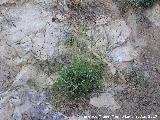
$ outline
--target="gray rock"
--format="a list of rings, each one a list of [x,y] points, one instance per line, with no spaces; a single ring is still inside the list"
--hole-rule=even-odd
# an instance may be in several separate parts
[[[98,97],[94,97],[90,99],[90,104],[94,106],[99,108],[104,107],[111,109],[112,111],[116,111],[115,110],[120,108],[120,107],[117,102],[116,102],[111,94],[107,93],[103,93]]]
[[[131,61],[136,58],[137,58],[138,54],[136,50],[135,51],[132,45],[128,45],[126,46],[121,46],[114,49],[110,52],[110,56],[113,58],[114,62],[119,63],[119,64],[123,62],[127,62]]]
[[[151,22],[155,24],[155,25],[160,27],[160,6],[158,4],[151,9],[147,10],[147,14],[146,15]]]
[[[49,0],[47,1],[39,1],[28,2],[17,7],[8,8],[8,10],[5,9],[5,6],[2,10],[2,16],[0,16],[2,20],[3,24],[0,24],[0,28],[4,29],[3,30],[0,35],[0,38],[3,38],[2,42],[4,43],[0,46],[1,56],[5,61],[7,57],[8,59],[9,57],[8,62],[12,65],[16,65],[30,61],[32,61],[33,57],[37,57],[38,59],[45,60],[49,57],[58,56],[56,55],[65,53],[65,50],[62,44],[60,44],[60,39],[62,39],[64,35],[63,35],[65,30],[68,28],[62,23],[56,22],[52,22],[52,18],[53,16],[52,11],[47,10],[40,5],[39,4],[43,2],[47,6],[53,3]]]
[[[15,3],[17,1],[13,0],[1,0],[0,3],[0,5],[7,3]]]
[[[21,97],[14,95],[16,96],[12,96],[9,98],[9,102],[12,107],[12,105],[16,106],[20,105],[22,102],[20,98]]]
[[[131,31],[129,27],[127,26],[125,21],[121,19],[116,19],[118,20],[111,21],[111,23],[107,26],[106,27],[107,34],[109,38],[111,46],[116,46],[116,44],[121,44],[125,42],[130,35]]]

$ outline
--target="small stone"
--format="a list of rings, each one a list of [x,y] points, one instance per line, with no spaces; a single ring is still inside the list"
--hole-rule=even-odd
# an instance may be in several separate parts
[[[61,21],[64,20],[65,17],[60,14],[57,14],[56,17],[58,19]]]
[[[13,106],[11,105],[17,106],[21,104],[22,102],[19,96],[11,96],[9,100],[10,105]]]
[[[27,66],[23,67],[21,71],[20,71],[16,77],[16,79],[13,84],[16,84],[14,85],[19,84],[26,84],[29,79],[33,79],[36,75],[37,77],[37,71],[35,67],[33,66]]]
[[[99,108],[104,107],[109,108],[113,111],[120,108],[120,107],[116,102],[111,94],[107,93],[103,93],[98,97],[94,97],[90,99],[90,104],[92,104],[94,106]]]
[[[107,24],[111,22],[111,17],[107,17],[103,15],[103,16],[98,17],[96,21],[96,25],[102,25]]]
[[[47,114],[51,111],[52,107],[51,105],[47,105],[45,109],[43,111],[44,114]]]
[[[134,49],[131,45],[126,45],[128,46],[123,46],[125,47],[121,46],[114,49],[110,52],[110,56],[113,58],[114,62],[122,63],[123,62],[127,62],[131,61],[137,57],[138,55],[137,51],[135,50]]]

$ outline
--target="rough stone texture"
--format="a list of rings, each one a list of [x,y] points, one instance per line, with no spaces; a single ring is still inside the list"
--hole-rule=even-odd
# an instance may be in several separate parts
[[[23,0],[18,1],[6,0],[2,0],[0,3],[1,7],[0,8],[0,50],[1,52],[0,61],[0,116],[1,116],[0,120],[28,120],[32,119],[45,120],[67,120],[61,113],[54,112],[51,105],[47,102],[47,94],[44,90],[45,86],[52,84],[52,80],[42,71],[40,66],[34,65],[34,58],[42,60],[46,60],[50,57],[54,57],[64,53],[65,49],[60,42],[64,35],[66,28],[64,24],[57,21],[52,22],[52,18],[55,16],[51,10],[51,5],[55,3],[51,0],[43,1],[33,0],[35,1]]]
[[[110,45],[111,46],[116,46],[116,44],[120,44],[124,43],[129,36],[131,32],[130,28],[127,26],[125,21],[121,19],[120,19],[113,21],[110,17],[106,18],[107,17],[102,17],[100,20],[98,17],[98,21],[97,19],[96,24],[98,24],[98,28],[97,26],[94,31],[94,29],[88,31],[87,34],[87,35],[91,37],[92,36],[94,36],[94,38],[98,45],[98,42],[101,42],[101,40],[105,40],[103,41],[105,42],[107,41]],[[103,43],[105,44],[107,43]]]
[[[4,61],[1,59],[0,62],[0,93],[1,93],[5,92],[8,88],[9,87],[11,86],[14,80],[14,77],[15,79],[17,72],[18,74],[18,69],[17,69],[14,67],[9,65]]]
[[[62,120],[67,119],[60,113],[56,113],[46,99],[49,95],[42,89],[53,82],[51,78],[55,79],[59,76],[53,73],[50,77],[44,73],[38,65],[35,65],[35,58],[42,60],[59,55],[64,54],[66,50],[61,41],[64,37],[66,31],[71,28],[66,27],[67,20],[63,9],[63,2],[66,6],[66,1],[62,1],[58,4],[62,7],[57,6],[56,0],[0,0],[0,78],[0,119],[5,120],[28,120],[32,119],[49,120]],[[89,109],[90,115],[95,115],[102,114],[100,115],[113,114],[122,115],[127,114],[134,115],[145,114],[143,115],[154,114],[159,114],[160,103],[159,102],[159,87],[160,49],[159,35],[160,31],[160,8],[159,4],[156,5],[151,9],[146,10],[136,14],[131,10],[127,13],[125,17],[122,17],[115,3],[111,0],[85,0],[89,2],[96,2],[95,5],[103,5],[97,2],[101,2],[106,7],[101,7],[94,9],[94,25],[89,26],[90,30],[86,33],[92,39],[89,41],[94,43],[94,52],[102,54],[106,60],[111,57],[111,61],[118,69],[120,65],[124,69],[128,68],[128,64],[137,64],[143,71],[148,73],[150,79],[148,88],[136,88],[126,85],[119,87],[115,87],[111,86],[105,85],[105,91],[100,96],[91,98]],[[73,115],[72,119],[81,119],[83,116],[78,117]],[[69,9],[64,8],[67,14],[74,11],[69,11]],[[110,70],[116,73],[115,69]],[[60,7],[60,10],[55,9]]]
[[[15,3],[15,0],[1,0],[0,3],[0,5],[7,3]]]
[[[21,71],[18,73],[15,79],[16,79],[13,83],[13,85],[22,85],[27,84],[28,81],[28,84],[30,80],[31,81],[35,82],[35,84],[40,88],[38,89],[46,87],[48,85],[50,85],[50,81],[52,80],[48,79],[48,76],[41,70],[40,66],[33,66],[29,65],[31,66],[26,66],[22,67]]]
[[[110,40],[110,44],[114,46],[116,44],[121,44],[125,42],[126,40],[130,35],[131,31],[129,27],[127,26],[125,21],[121,19],[113,21],[112,21],[110,25],[106,27],[108,36],[111,41]]]
[[[157,5],[152,8],[153,9],[147,10],[147,16],[150,21],[155,24],[155,25],[160,27],[160,7],[157,3]]]
[[[13,119],[17,120],[30,119],[49,120],[63,120],[67,119],[62,114],[54,112],[51,105],[47,102],[47,97],[48,97],[46,92],[43,92],[41,88],[45,87],[49,82],[46,81],[49,80],[44,73],[37,68],[32,66],[23,67],[19,74],[17,74],[16,79],[8,91],[5,91],[2,95],[1,93],[0,108],[0,116],[3,116],[3,120],[12,119],[12,113],[13,115]],[[34,86],[32,87],[27,84],[28,82],[29,80],[31,83],[35,81],[35,84],[31,84]]]
[[[101,16],[101,18],[97,18],[96,25],[95,27],[91,28],[91,30],[87,31],[86,34],[91,38],[94,40],[94,46],[92,47],[94,51],[95,52],[99,54],[99,53],[106,57],[106,60],[108,60],[107,52],[108,54],[109,52],[109,58],[111,58],[113,63],[116,65],[119,64],[123,65],[123,62],[129,62],[138,57],[138,54],[136,49],[135,48],[135,44],[128,42],[130,39],[131,32],[131,28],[127,26],[126,22],[122,19],[118,19],[114,20],[112,18],[104,16]],[[137,44],[141,45],[138,43],[137,43]]]
[[[2,54],[2,58],[6,59],[5,58],[5,57],[10,58],[12,62],[15,61],[15,65],[16,64],[21,61],[26,61],[29,59],[31,59],[31,55],[43,60],[47,59],[49,57],[55,56],[58,54],[62,54],[64,50],[64,47],[62,51],[62,45],[58,44],[60,40],[64,34],[65,28],[63,25],[64,24],[52,22],[52,14],[50,11],[46,11],[40,7],[41,6],[35,5],[35,6],[29,3],[27,3],[20,6],[2,10],[2,18],[5,22],[1,26],[3,30],[0,35],[1,35],[2,41],[4,43],[0,48],[0,50],[5,54]],[[12,51],[12,55],[10,51]]]
[[[118,47],[114,49],[111,53],[111,56],[115,62],[124,62],[131,61],[138,56],[137,55],[137,54],[133,47],[131,45],[127,45],[129,46]]]
[[[113,111],[120,108],[120,107],[116,102],[111,94],[107,93],[104,93],[102,94],[98,97],[94,97],[90,99],[90,104],[91,104],[96,107],[100,108],[101,107],[105,107],[111,109]]]

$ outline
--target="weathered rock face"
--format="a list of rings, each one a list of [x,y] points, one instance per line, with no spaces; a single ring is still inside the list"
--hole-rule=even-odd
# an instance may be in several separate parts
[[[122,20],[119,20],[111,21],[111,24],[108,26],[106,26],[107,32],[107,33],[108,34],[110,41],[111,39],[110,44],[114,46],[116,44],[123,44],[130,35],[131,31],[129,27],[127,26],[125,21],[121,19]]]
[[[8,91],[8,89],[12,84],[14,80],[14,79],[16,76],[18,72],[18,69],[14,67],[9,65],[4,61],[1,59],[0,60],[0,94],[6,91],[7,89]]]
[[[14,60],[15,64],[17,63],[15,62],[26,61],[32,59],[33,56],[38,57],[36,58],[44,60],[50,57],[55,56],[58,54],[62,54],[64,50],[64,46],[62,49],[62,45],[59,44],[60,39],[63,37],[65,29],[66,29],[62,23],[58,23],[52,22],[52,15],[53,15],[51,11],[47,11],[38,5],[34,5],[31,3],[26,3],[21,6],[8,8],[6,9],[2,7],[1,14],[2,21],[3,23],[1,26],[2,31],[0,35],[3,43],[0,47],[0,49],[2,52],[2,59],[6,57],[11,59],[10,62],[12,61],[12,65]]]
[[[15,3],[15,0],[1,0],[0,3],[0,5],[8,3]]]
[[[104,107],[109,108],[113,111],[120,108],[120,107],[116,102],[112,96],[112,95],[108,93],[104,93],[102,94],[98,97],[95,97],[90,100],[90,104],[91,104],[99,108],[102,107]]]
[[[106,56],[106,60],[108,61],[108,59],[111,60],[114,65],[115,65],[119,68],[124,65],[123,64],[123,63],[132,61],[132,60],[137,58],[138,56],[137,50],[136,50],[133,42],[131,42],[132,29],[127,24],[123,19],[114,19],[110,17],[110,15],[108,16],[102,16],[97,18],[96,25],[88,31],[85,33],[95,41],[94,47],[93,47],[96,53],[100,53],[104,56]]]
[[[125,46],[116,48],[111,52],[111,56],[115,62],[119,63],[120,62],[127,62],[131,61],[135,58],[136,60],[137,55],[138,55],[134,49],[131,45],[129,45]]]
[[[152,8],[154,9],[147,10],[147,16],[150,21],[157,26],[160,26],[160,6],[158,4],[154,7]]]
[[[1,59],[7,63],[7,65],[15,67],[15,65],[22,65],[16,72],[14,77],[12,78],[10,86],[1,94],[2,99],[0,102],[1,110],[0,115],[5,114],[3,119],[11,119],[13,118],[17,120],[33,118],[43,120],[43,119],[47,120],[57,120],[65,119],[63,116],[53,112],[52,107],[47,101],[46,98],[47,96],[43,90],[46,86],[51,84],[52,82],[45,73],[41,70],[39,66],[29,65],[23,66],[25,64],[32,63],[35,58],[42,60],[52,57],[56,57],[57,55],[65,53],[65,48],[60,40],[64,37],[65,33],[69,28],[65,26],[65,18],[62,14],[58,14],[54,11],[52,6],[57,6],[53,0],[37,0],[29,1],[31,0],[24,1],[4,0],[0,3],[2,6],[0,9],[0,32],[0,43]],[[122,46],[124,44],[128,41],[131,33],[131,29],[124,20],[119,18],[119,13],[118,9],[112,0],[108,0],[110,1],[105,1],[105,5],[110,11],[107,15],[103,14],[101,15],[97,14],[96,19],[96,24],[93,26],[91,26],[89,31],[87,31],[87,35],[92,38],[96,43],[94,47],[95,52],[100,53],[107,57],[109,51],[110,56],[115,64],[120,64],[126,61],[131,61],[137,55],[133,51],[134,48],[130,45]],[[109,108],[113,111],[120,108],[114,99],[111,94],[107,93],[97,98],[90,99],[92,104],[97,107],[112,106]],[[95,104],[95,101],[100,101],[104,99],[106,99],[106,102],[99,102],[102,104]]]
[[[65,24],[65,15],[54,10],[57,7],[56,0],[0,0],[0,116],[2,120],[13,120],[11,119],[20,120],[26,119],[55,120],[63,120],[68,119],[59,113],[55,113],[51,106],[46,99],[48,96],[44,89],[48,85],[52,84],[53,81],[44,73],[38,65],[33,64],[35,59],[33,58],[44,60],[64,54],[66,50],[64,46],[61,42],[69,28]],[[160,7],[158,4],[151,9],[147,10],[141,15],[137,15],[131,10],[126,18],[122,18],[116,5],[112,0],[96,0],[105,4],[107,9],[107,13],[104,12],[100,13],[96,10],[94,25],[89,26],[89,29],[86,33],[95,44],[93,47],[95,53],[102,55],[108,61],[112,62],[117,68],[124,69],[131,62],[138,59],[142,49],[146,47],[149,51],[146,56],[152,56],[151,61],[155,63],[156,68],[159,64],[160,56],[159,52],[160,48],[159,36],[160,28]],[[114,98],[113,94],[106,92],[98,97],[90,98],[90,104],[98,108],[108,108],[112,111],[114,111],[122,108],[121,107]],[[78,118],[73,116],[72,119],[82,119],[82,115]],[[66,5],[66,0],[62,1],[62,3]],[[95,1],[95,0],[85,0],[88,2]],[[54,75],[50,77],[56,78],[58,76]],[[113,73],[115,73],[116,69],[113,69]],[[143,23],[143,19],[147,21]]]
[[[155,38],[157,42],[157,37],[158,35],[154,32],[155,34],[153,35],[152,31],[159,31],[159,12],[160,12],[159,8],[160,8],[158,4],[152,8],[141,12],[136,14],[132,9],[128,12],[126,17],[122,19],[120,16],[119,12],[115,12],[118,14],[113,14],[112,12],[108,12],[107,15],[105,15],[97,16],[96,22],[95,26],[91,27],[91,28],[87,33],[87,35],[95,41],[95,45],[94,46],[95,52],[100,53],[107,56],[106,59],[111,61],[117,68],[123,69],[126,67],[135,60],[139,60],[139,56],[141,52],[142,49],[147,46],[153,46],[153,43],[147,44],[151,35]],[[110,5],[109,9],[112,11],[117,10],[118,8],[114,6],[112,8]],[[110,1],[108,4],[115,4]],[[158,47],[159,43],[157,43],[157,46],[155,43],[156,48]]]
[[[0,58],[0,114],[1,117],[0,120],[13,120],[11,119],[20,120],[27,120],[31,119],[46,120],[63,120],[67,119],[62,114],[54,112],[51,105],[48,103],[47,98],[48,96],[44,89],[48,85],[52,83],[51,79],[43,72],[39,66],[35,66],[30,63],[34,62],[33,57],[42,60],[46,60],[47,58],[56,56],[65,52],[65,48],[60,43],[60,39],[63,38],[65,30],[67,29],[64,24],[56,21],[52,21],[54,14],[49,9],[52,4],[54,4],[54,1],[50,0],[45,1],[41,0],[41,1],[37,0],[31,1],[27,0],[23,1],[23,0],[18,1],[14,0],[2,0],[0,3],[1,7],[0,8],[0,49],[1,53]],[[18,65],[23,66],[23,67],[16,66]]]
[[[17,120],[30,119],[49,120],[63,120],[67,119],[62,114],[54,112],[51,105],[47,102],[47,97],[48,97],[47,93],[43,91],[43,88],[50,84],[50,79],[48,79],[46,75],[37,67],[30,66],[26,66],[25,68],[24,66],[17,76],[16,75],[15,80],[8,90],[1,94],[0,107],[0,116],[4,116],[2,118],[2,120],[13,119]]]

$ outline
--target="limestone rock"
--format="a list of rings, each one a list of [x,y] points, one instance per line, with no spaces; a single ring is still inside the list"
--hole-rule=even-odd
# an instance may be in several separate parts
[[[54,112],[51,105],[47,102],[47,100],[48,94],[45,92],[38,92],[34,90],[30,89],[28,89],[24,84],[26,83],[23,83],[23,86],[14,86],[15,85],[14,83],[13,88],[8,92],[0,96],[1,97],[0,102],[0,113],[2,120],[12,119],[19,120],[28,119],[32,118],[42,120],[52,120],[56,119],[61,120],[67,120],[67,117],[66,117],[59,113]]]
[[[30,62],[33,57],[37,57],[39,59],[45,60],[49,57],[51,57],[55,56],[59,54],[63,54],[65,50],[62,44],[60,44],[60,39],[62,39],[64,35],[65,30],[67,29],[62,23],[56,22],[52,22],[52,13],[43,8],[37,4],[26,3],[18,7],[9,8],[6,12],[6,9],[2,10],[2,14],[3,24],[0,25],[3,30],[0,35],[1,38],[4,38],[0,41],[4,43],[0,46],[0,50],[2,51],[2,58],[5,59],[6,57],[10,59],[10,64],[16,64],[16,65],[26,61],[30,60]]]
[[[114,49],[113,50],[110,54],[114,61],[115,62],[119,63],[117,62],[121,63],[124,62],[128,62],[132,60],[138,56],[138,54],[136,50],[134,50],[133,46],[129,45],[126,46],[118,47]]]
[[[160,27],[160,6],[158,4],[151,9],[147,10],[147,14],[146,15],[151,22],[155,24],[155,25]]]
[[[17,1],[13,0],[1,0],[0,3],[0,5],[7,3],[15,3]]]
[[[41,89],[47,86],[48,85],[52,84],[52,82],[45,73],[41,70],[40,66],[36,66],[28,65],[30,66],[26,66],[22,67],[22,70],[17,74],[16,79],[13,84],[14,85],[27,85],[27,83],[30,85],[34,85],[35,88],[36,86],[40,89]]]
[[[131,32],[130,28],[127,26],[125,21],[120,19],[118,20],[112,21],[110,25],[106,26],[106,30],[110,41],[110,44],[113,46],[115,46],[115,44],[120,44],[124,43],[129,36]]]
[[[102,94],[98,97],[94,97],[90,99],[90,104],[91,104],[96,107],[100,108],[101,107],[105,107],[111,109],[113,111],[120,108],[121,107],[117,104],[119,103],[116,103],[116,102],[111,94],[107,93],[104,93]]]
[[[117,47],[115,46],[120,45],[124,43],[130,35],[131,31],[131,29],[127,26],[125,21],[120,19],[119,19],[112,21],[111,19],[107,18],[102,18],[97,20],[97,24],[100,25],[94,29],[87,31],[86,35],[87,34],[90,38],[91,36],[95,42],[94,49],[96,49],[96,51],[100,51],[101,53],[105,54],[106,51],[109,46],[112,47]]]

